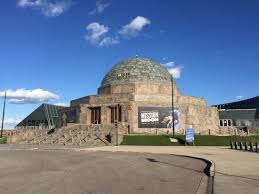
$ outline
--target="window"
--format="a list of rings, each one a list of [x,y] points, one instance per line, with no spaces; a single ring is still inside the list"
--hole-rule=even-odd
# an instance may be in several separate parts
[[[224,126],[227,126],[228,122],[227,124],[227,120],[224,120]]]
[[[220,120],[220,126],[223,126],[223,122],[224,121]]]
[[[39,126],[40,121],[38,120],[36,120],[36,126]]]
[[[231,124],[231,120],[228,120],[228,126],[233,126]]]
[[[116,119],[117,115],[117,109],[114,107],[112,107],[110,108],[111,112],[111,123],[116,123],[114,122],[118,119]]]
[[[101,124],[101,108],[100,107],[96,107],[94,108],[90,108],[91,110],[91,124]]]
[[[117,121],[117,117],[119,117],[118,119],[119,123],[122,119],[122,113],[121,106],[119,106],[119,111],[117,116],[117,112],[118,106],[115,107],[110,107],[111,113],[111,123],[115,123]]]

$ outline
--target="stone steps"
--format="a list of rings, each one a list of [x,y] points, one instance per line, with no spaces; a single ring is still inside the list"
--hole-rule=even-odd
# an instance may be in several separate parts
[[[99,125],[72,125],[70,126],[57,129],[52,133],[51,134],[47,134],[48,130],[36,130],[28,131],[27,129],[26,133],[30,133],[31,134],[27,138],[21,139],[18,141],[16,141],[16,143],[23,144],[46,144],[53,145],[51,144],[70,145],[111,145],[111,143],[107,141],[108,136],[106,135],[110,135],[109,139],[114,143],[115,143],[115,138],[116,138],[115,134],[115,129],[116,129],[114,125],[105,126]]]

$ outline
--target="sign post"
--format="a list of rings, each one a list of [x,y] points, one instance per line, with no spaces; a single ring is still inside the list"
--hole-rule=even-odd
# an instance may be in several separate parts
[[[186,134],[185,145],[189,144],[187,143],[193,143],[191,144],[195,145],[194,142],[194,129],[190,128],[186,128],[185,133]]]

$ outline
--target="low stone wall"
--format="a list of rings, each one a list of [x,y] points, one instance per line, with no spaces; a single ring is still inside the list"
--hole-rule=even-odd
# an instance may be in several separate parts
[[[23,141],[30,139],[31,139],[36,136],[40,134],[45,135],[47,133],[48,129],[27,129],[25,130],[16,130],[10,131],[10,132],[6,134],[7,138],[7,143],[9,143],[11,144]]]

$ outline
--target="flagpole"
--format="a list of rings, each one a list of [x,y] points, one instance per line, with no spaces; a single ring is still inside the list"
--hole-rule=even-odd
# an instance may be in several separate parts
[[[3,132],[4,123],[5,111],[6,97],[6,90],[5,92],[4,103],[3,108],[2,121],[1,129],[1,133],[0,138],[2,138]]]

